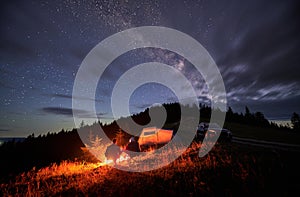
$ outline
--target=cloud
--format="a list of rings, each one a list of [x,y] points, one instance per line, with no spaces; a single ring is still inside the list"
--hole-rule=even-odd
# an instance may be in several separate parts
[[[97,102],[101,103],[104,101],[100,99],[95,99],[82,96],[73,96],[72,98],[72,95],[62,94],[42,94],[42,95],[51,97],[55,97],[62,98],[71,99],[73,98],[77,100],[88,100]]]
[[[58,107],[45,107],[40,109],[43,111],[49,114],[62,115],[70,117],[73,117],[73,111],[81,118],[103,118],[101,117],[105,115],[108,113],[97,113],[96,116],[98,117],[94,117],[91,112],[85,110],[77,109],[68,108]]]
[[[73,116],[73,110],[70,108],[54,107],[46,107],[42,108],[42,112],[43,111],[47,113],[59,115]],[[85,113],[87,112],[83,110],[79,110],[77,112],[81,113]]]
[[[242,10],[241,14],[239,11],[230,13],[230,9],[227,7],[228,14],[222,20],[227,21],[231,21],[230,23],[224,22],[225,26],[217,23],[211,38],[216,39],[213,43],[217,45],[208,47],[214,52],[216,62],[220,69],[224,80],[228,98],[232,103],[239,102],[237,104],[259,102],[281,100],[288,100],[298,95],[300,91],[300,76],[299,67],[300,57],[298,54],[300,50],[300,28],[299,23],[300,15],[296,8],[300,6],[298,1],[291,1],[283,4],[279,1],[274,1],[273,3],[263,2],[248,3],[247,10],[238,3],[232,6],[232,10]]]
[[[289,120],[290,119],[293,112],[295,112],[299,113],[300,111],[299,102],[300,96],[294,96],[294,97],[283,99],[285,100],[271,100],[273,101],[267,100],[261,100],[257,101],[257,100],[244,99],[239,101],[240,102],[235,102],[229,105],[233,108],[233,111],[238,112],[244,112],[245,106],[248,106],[251,112],[255,112],[258,111],[263,112],[266,116],[267,118],[271,119],[278,118],[285,119]]]

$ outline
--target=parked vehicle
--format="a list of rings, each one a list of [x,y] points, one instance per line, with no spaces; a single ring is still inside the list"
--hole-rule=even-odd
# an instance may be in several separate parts
[[[218,137],[218,142],[231,142],[232,140],[232,132],[229,130],[228,129],[220,128],[217,124],[213,123],[211,125],[210,129],[208,130],[209,127],[209,123],[205,123],[203,122],[199,124],[197,130],[196,139],[200,141],[204,141],[203,140],[207,134],[208,137],[215,135],[216,135],[217,132],[221,132],[219,138]]]
[[[139,143],[141,150],[144,150],[150,147],[156,147],[156,148],[165,144],[169,142],[172,138],[173,134],[173,130],[159,129],[155,127],[149,127],[143,129],[140,136],[139,137],[138,143]]]

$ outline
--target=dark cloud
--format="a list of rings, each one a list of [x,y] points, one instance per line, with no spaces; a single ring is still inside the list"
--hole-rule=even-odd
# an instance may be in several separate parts
[[[296,7],[299,7],[299,1],[289,1],[286,4],[281,1],[267,2],[259,2],[255,7],[251,6],[247,9],[243,15],[248,17],[239,17],[234,14],[235,19],[231,19],[233,24],[238,23],[237,35],[231,39],[233,40],[218,54],[217,63],[221,69],[230,100],[235,100],[239,102],[246,99],[251,101],[259,102],[259,99],[264,100],[287,99],[300,94],[300,75],[298,63],[300,59],[299,53],[300,49],[300,38],[299,13]],[[224,27],[223,33],[226,35],[226,30],[231,27]],[[262,96],[261,92],[268,92]],[[215,37],[217,40],[221,38]]]
[[[70,108],[54,107],[44,107],[46,108],[42,108],[42,112],[43,111],[47,113],[59,115],[73,116],[73,110]],[[86,111],[80,110],[77,112],[82,113],[86,113]]]
[[[75,96],[73,97],[72,95],[62,94],[43,94],[41,95],[52,97],[62,98],[71,99],[73,98],[77,100],[88,100],[97,102],[101,103],[104,101],[100,99],[95,99],[82,96]]]
[[[290,120],[291,116],[293,112],[298,112],[299,114],[300,108],[299,104],[300,96],[295,96],[291,98],[287,98],[283,100],[271,100],[273,101],[265,100],[256,100],[247,99],[232,103],[231,107],[232,107],[234,111],[243,112],[244,112],[245,108],[245,105],[249,107],[251,112],[256,112],[258,111],[263,112],[268,119],[279,119]]]
[[[92,116],[91,112],[84,110],[68,108],[60,107],[45,107],[41,109],[44,112],[48,113],[48,114],[63,115],[71,117],[73,117],[73,111],[77,113],[76,114],[80,116],[80,118],[98,118],[103,116],[107,114],[108,113],[97,113],[97,117]]]

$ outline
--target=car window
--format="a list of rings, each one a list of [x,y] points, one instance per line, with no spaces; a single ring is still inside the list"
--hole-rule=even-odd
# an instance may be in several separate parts
[[[145,137],[146,136],[155,134],[155,131],[147,131],[143,133]]]

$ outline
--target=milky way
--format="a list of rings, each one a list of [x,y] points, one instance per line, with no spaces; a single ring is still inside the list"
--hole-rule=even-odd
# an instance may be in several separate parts
[[[0,21],[1,25],[0,38],[0,106],[0,136],[26,136],[32,133],[40,134],[50,131],[58,131],[63,128],[70,129],[74,127],[72,116],[72,88],[77,71],[82,61],[91,49],[108,36],[126,29],[145,25],[170,27],[186,33],[194,38],[204,46],[216,62],[223,77],[227,94],[228,104],[235,111],[241,112],[246,105],[253,111],[261,111],[269,118],[288,119],[294,111],[300,113],[300,92],[299,51],[300,47],[299,4],[296,0],[278,1],[202,1],[105,1],[31,1],[1,1]],[[110,99],[112,89],[117,79],[127,70],[143,62],[154,61],[165,63],[176,68],[190,80],[198,95],[200,102],[210,103],[206,99],[208,91],[204,81],[189,62],[179,55],[166,50],[148,48],[129,52],[116,59],[107,69],[97,88],[96,98],[87,98],[83,95],[75,99],[91,99],[95,101],[98,116],[107,121],[111,120]],[[176,96],[165,87],[155,84],[149,84],[139,88],[132,96],[130,108],[132,113],[136,113],[155,103],[171,102],[176,101]],[[90,112],[83,112],[88,117]]]

